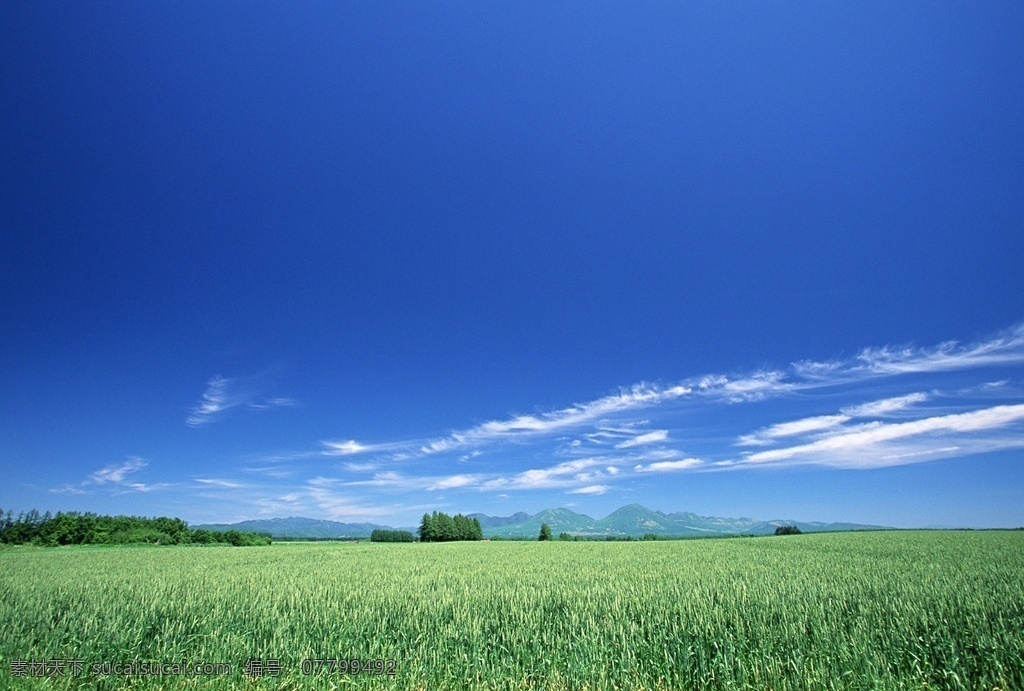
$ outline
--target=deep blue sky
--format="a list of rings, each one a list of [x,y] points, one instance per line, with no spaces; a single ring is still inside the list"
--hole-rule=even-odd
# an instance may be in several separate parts
[[[552,3],[33,2],[0,6],[0,508],[178,515],[192,522],[292,515],[410,525],[425,509],[503,514],[563,505],[599,517],[626,503],[715,515],[919,525],[1016,526],[1024,523],[1024,6],[1020,2]]]

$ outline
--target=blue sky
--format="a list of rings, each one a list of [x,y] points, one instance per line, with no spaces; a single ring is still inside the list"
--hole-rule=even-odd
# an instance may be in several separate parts
[[[0,508],[177,515],[193,523],[291,515],[408,525],[429,509],[507,515],[561,505],[598,518],[631,501],[668,512],[917,526],[1024,526],[1024,6],[1017,2],[619,3],[36,2],[6,2],[0,10],[0,326]]]

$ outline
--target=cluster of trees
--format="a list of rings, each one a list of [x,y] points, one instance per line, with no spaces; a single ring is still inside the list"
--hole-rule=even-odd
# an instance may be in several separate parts
[[[414,542],[416,537],[409,531],[404,530],[382,529],[376,529],[371,532],[370,539],[373,542]]]
[[[786,535],[801,534],[802,532],[797,526],[793,525],[786,525],[784,526],[778,526],[775,531],[775,535]]]
[[[454,517],[436,511],[431,514],[424,514],[418,531],[421,542],[436,542],[474,540],[483,540],[483,532],[479,520],[475,518],[471,519],[459,513]]]
[[[34,509],[26,513],[19,513],[16,518],[9,509],[5,515],[0,511],[0,542],[7,544],[34,544],[46,546],[91,544],[130,544],[145,543],[166,545],[181,544],[212,544],[219,543],[241,546],[270,545],[271,539],[268,534],[242,532],[235,530],[221,532],[189,528],[187,523],[181,519],[164,517],[150,518],[131,516],[111,516],[73,512],[41,515]]]

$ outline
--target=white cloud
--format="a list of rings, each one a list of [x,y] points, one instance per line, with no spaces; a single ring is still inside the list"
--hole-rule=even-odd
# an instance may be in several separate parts
[[[792,421],[776,424],[753,433],[741,436],[735,443],[739,446],[769,446],[784,438],[819,433],[823,436],[828,436],[838,428],[855,418],[864,417],[883,417],[906,409],[915,404],[928,400],[929,396],[924,393],[913,393],[905,395],[842,408],[841,414],[814,416]]]
[[[327,449],[323,453],[331,455],[349,455],[363,453],[372,449],[351,439],[346,441],[323,441],[322,444]]]
[[[955,341],[949,341],[930,347],[904,346],[887,346],[862,349],[853,361],[816,362],[803,361],[792,365],[798,375],[812,379],[854,379],[864,376],[892,375],[949,371],[988,366],[1024,363],[1024,322],[982,341],[964,346]]]
[[[277,408],[290,408],[298,406],[298,401],[288,397],[275,397],[258,400],[259,390],[264,384],[265,376],[258,374],[243,377],[231,378],[216,375],[210,379],[200,399],[192,409],[186,419],[188,425],[194,427],[203,426],[218,419],[228,410],[242,406],[252,410],[265,410]]]
[[[706,397],[720,399],[732,403],[760,401],[772,396],[787,392],[794,388],[794,383],[786,381],[785,373],[775,370],[768,370],[737,378],[733,378],[720,374],[705,375],[692,380],[691,384],[696,392]]]
[[[934,458],[938,454],[965,453],[984,448],[1003,448],[1013,441],[992,436],[1003,427],[985,427],[968,413],[912,420],[926,414],[919,405],[940,394],[916,392],[872,400],[870,380],[912,373],[945,372],[961,368],[1024,362],[1024,325],[969,347],[951,342],[932,347],[866,348],[855,357],[833,362],[800,362],[786,369],[768,369],[750,374],[708,374],[668,386],[641,382],[610,395],[544,412],[512,415],[433,437],[368,444],[345,438],[322,442],[321,454],[332,456],[374,455],[370,464],[344,464],[348,472],[376,472],[372,479],[343,483],[396,490],[429,491],[470,488],[485,491],[557,489],[578,494],[596,493],[638,473],[661,473],[779,466],[798,463],[856,467]],[[702,419],[723,403],[749,404],[773,397],[783,397],[796,415],[746,434],[724,419],[701,432]],[[528,449],[532,458],[543,457],[546,443],[551,456],[578,459],[547,467],[487,471],[487,462],[507,458],[500,447]],[[725,438],[746,449],[739,457],[707,448]],[[388,474],[380,471],[396,461],[409,462],[407,474]],[[211,382],[209,395],[211,411],[223,405],[218,397],[218,379]],[[428,472],[411,470],[428,459],[439,466]],[[907,377],[915,388],[926,390],[925,376]],[[833,402],[824,410],[813,408],[814,398]],[[692,414],[695,419],[678,425],[668,419]],[[951,427],[957,422],[981,427],[960,430]],[[1004,384],[999,390],[1004,401],[1013,395]],[[483,455],[469,474],[464,464]],[[978,380],[991,381],[1003,373]]]
[[[842,412],[852,417],[882,417],[905,409],[917,403],[927,401],[929,397],[926,393],[913,393],[903,396],[888,398],[855,406],[843,408]]]
[[[579,488],[566,491],[569,494],[596,495],[601,495],[607,492],[611,488],[606,485],[590,485]]]
[[[488,422],[452,437],[462,443],[514,434],[548,433],[592,422],[612,414],[650,406],[687,395],[692,390],[685,386],[676,386],[665,389],[651,384],[641,383],[612,395],[586,403],[539,415],[522,415],[505,420]]]
[[[622,442],[615,446],[616,449],[625,449],[643,445],[657,443],[666,441],[668,437],[668,430],[656,430],[650,432],[644,433]]]
[[[475,484],[479,481],[477,476],[461,474],[447,477],[438,480],[428,487],[429,490],[440,490],[467,487]]]
[[[239,403],[232,401],[228,393],[229,380],[217,374],[208,382],[199,402],[195,405],[185,421],[191,426],[199,426],[210,422],[220,413]]]
[[[726,400],[733,403],[759,401],[778,394],[792,390],[793,384],[784,381],[785,374],[778,371],[766,371],[743,378],[732,380],[723,377],[718,383],[708,386],[708,393],[724,396]]]
[[[360,486],[369,487],[378,487],[396,489],[422,489],[427,479],[420,477],[413,477],[402,474],[395,471],[379,471],[374,473],[371,479],[336,481],[341,485],[348,487],[356,487]]]
[[[380,466],[376,463],[345,463],[342,467],[351,472],[373,472],[379,470]]]
[[[306,485],[306,492],[325,515],[331,520],[344,521],[359,521],[369,518],[377,518],[392,515],[398,507],[382,506],[367,506],[359,503],[347,495],[338,493],[333,489],[339,482],[329,478],[318,476],[308,481]]]
[[[62,494],[74,494],[78,495],[87,493],[79,487],[68,484],[66,484],[60,487],[50,489],[48,492]]]
[[[256,410],[264,410],[276,408],[291,408],[298,407],[298,402],[294,399],[287,397],[275,397],[268,399],[248,402],[245,407]]]
[[[654,462],[647,465],[638,464],[633,468],[637,473],[651,472],[674,472],[694,469],[704,464],[702,460],[694,458],[688,458],[679,460]]]
[[[468,429],[455,432],[443,438],[419,442],[410,442],[404,446],[418,448],[419,455],[430,455],[503,442],[515,442],[551,434],[597,422],[607,417],[661,404],[686,396],[692,391],[691,387],[680,385],[664,388],[653,384],[641,383],[613,395],[550,412],[531,415],[519,415],[503,420],[492,420]]]
[[[532,469],[521,472],[510,478],[496,478],[482,484],[482,489],[537,489],[567,487],[588,482],[599,474],[583,472],[608,461],[595,458],[590,458],[564,462],[545,469]]]
[[[926,458],[953,448],[984,447],[994,440],[965,437],[961,435],[1007,427],[1024,420],[1024,404],[991,407],[975,411],[945,415],[898,423],[870,423],[809,443],[750,454],[743,460],[751,464],[794,462],[846,467],[877,467],[888,464],[884,461],[902,458]],[[1016,442],[1003,440],[996,442],[1001,446],[1010,445],[1024,447],[1024,437],[1015,433]],[[911,449],[906,446],[906,440],[919,440]]]
[[[195,477],[194,481],[204,486],[228,489],[239,489],[247,487],[243,484],[235,481],[218,478],[205,478]]]
[[[810,433],[833,428],[851,419],[848,415],[827,415],[823,416],[816,416],[774,425],[754,433],[742,436],[736,443],[740,446],[761,446],[768,445],[780,438]]]
[[[287,468],[283,468],[279,466],[252,466],[241,468],[244,472],[256,473],[277,479],[283,479],[293,477],[296,473],[296,469]]]
[[[148,466],[146,461],[138,457],[131,457],[121,463],[110,464],[92,473],[77,486],[66,484],[60,487],[51,489],[52,493],[77,494],[87,494],[90,490],[82,488],[97,487],[102,487],[108,490],[113,490],[116,495],[128,492],[146,492],[163,489],[171,486],[167,483],[149,484],[129,480],[129,476]]]
[[[683,381],[668,387],[642,382],[611,395],[548,412],[516,415],[505,419],[493,420],[434,439],[367,445],[352,440],[323,442],[327,454],[338,455],[377,452],[392,452],[394,461],[458,451],[464,453],[495,443],[524,441],[617,418],[615,427],[601,427],[583,436],[594,445],[611,444],[620,449],[667,440],[668,430],[637,433],[636,427],[641,421],[624,419],[630,412],[651,408],[692,396],[732,403],[758,402],[772,397],[863,377],[1024,361],[1024,328],[1022,324],[1001,337],[963,348],[952,341],[932,348],[867,348],[851,361],[820,362],[804,361],[793,364],[789,373],[774,369],[738,376],[710,374]],[[772,439],[802,433],[799,424],[831,426],[845,421],[838,416],[823,416],[777,425],[741,439],[740,445],[758,445]],[[842,410],[843,415],[851,417],[887,414],[921,401],[924,394],[912,394]],[[214,378],[205,397],[205,409],[215,412],[223,408],[221,389],[224,379]],[[583,442],[578,438],[567,443],[577,449]]]
[[[122,463],[109,465],[98,471],[91,474],[86,482],[90,484],[102,485],[107,484],[123,484],[128,475],[134,473],[143,468],[147,465],[146,461],[137,457],[132,457]]]

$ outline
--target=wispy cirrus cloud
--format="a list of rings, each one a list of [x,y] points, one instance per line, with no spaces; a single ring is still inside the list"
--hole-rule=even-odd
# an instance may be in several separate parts
[[[559,463],[547,468],[525,470],[510,476],[502,476],[491,479],[481,485],[484,490],[509,490],[565,488],[590,484],[606,475],[598,467],[608,462],[599,458],[587,458]]]
[[[778,370],[768,370],[741,377],[731,377],[723,375],[706,375],[697,379],[694,386],[697,392],[707,397],[718,398],[735,403],[760,401],[793,390],[796,386],[796,382],[790,381],[786,373]]]
[[[871,347],[862,349],[853,360],[819,361],[801,361],[792,365],[795,375],[810,379],[833,379],[877,375],[892,375],[960,370],[981,367],[1024,363],[1024,322],[978,342],[963,345],[957,341],[947,341],[934,346],[922,347],[912,345]]]
[[[686,458],[682,459],[665,461],[659,461],[647,464],[639,464],[634,467],[634,471],[638,473],[657,473],[676,472],[696,469],[704,465],[704,461],[696,458]]]
[[[646,383],[640,383],[611,395],[551,412],[531,415],[521,415],[503,420],[494,420],[460,432],[454,433],[435,446],[434,451],[446,450],[451,445],[474,445],[509,438],[556,433],[594,423],[604,418],[630,411],[639,410],[679,399],[692,393],[693,389],[684,384],[667,387]]]
[[[737,442],[738,446],[759,446],[768,445],[781,438],[821,431],[833,428],[851,419],[849,415],[829,415],[815,416],[798,420],[776,424],[754,433],[741,436]]]
[[[427,487],[428,490],[441,490],[468,487],[477,484],[479,480],[477,476],[466,474],[458,474],[443,478],[434,482]]]
[[[776,424],[751,434],[742,435],[735,444],[739,446],[762,446],[771,445],[781,439],[818,433],[823,434],[835,429],[856,418],[876,418],[889,416],[907,409],[914,405],[929,400],[928,394],[920,393],[913,393],[905,395],[887,398],[842,408],[840,414],[820,415]]]
[[[88,478],[86,482],[90,484],[100,485],[109,484],[123,484],[128,476],[146,467],[147,462],[140,458],[136,457],[131,457],[122,463],[109,465],[91,474]]]
[[[206,424],[215,419],[222,412],[241,403],[241,401],[233,401],[228,392],[229,381],[218,375],[208,381],[207,386],[202,395],[199,402],[193,407],[186,419],[186,423],[191,426],[198,426]]]
[[[901,396],[888,398],[844,408],[841,410],[845,416],[865,418],[870,417],[883,417],[906,409],[916,404],[925,402],[930,398],[927,393],[916,392]]]
[[[298,400],[288,397],[273,397],[267,399],[250,401],[246,403],[246,407],[253,410],[268,410],[276,408],[293,408],[299,406]]]
[[[87,494],[87,492],[79,486],[69,484],[65,484],[60,486],[51,488],[48,491],[55,494],[65,494],[80,495]]]
[[[654,408],[692,396],[734,403],[756,401],[791,390],[794,384],[785,381],[784,372],[768,371],[741,377],[731,377],[723,375],[708,375],[669,386],[641,382],[611,395],[549,412],[513,416],[502,420],[492,420],[470,428],[453,432],[442,438],[385,443],[361,443],[354,439],[321,442],[327,454],[337,455],[391,452],[401,460],[477,448],[495,444],[528,440],[581,428],[650,408]],[[662,431],[653,431],[634,436],[622,443],[633,444],[655,443]]]
[[[386,443],[361,443],[353,439],[322,442],[324,453],[335,455],[391,452],[401,460],[457,451],[462,452],[493,444],[537,438],[592,424],[605,418],[653,406],[681,398],[691,393],[692,389],[684,385],[666,387],[645,383],[641,383],[612,395],[554,411],[529,415],[518,415],[502,420],[492,420],[467,429],[453,432],[447,436],[433,439]]]
[[[106,489],[116,493],[135,492],[146,492],[163,489],[171,486],[166,483],[148,484],[132,480],[133,475],[149,465],[144,459],[137,457],[130,457],[123,462],[110,464],[92,473],[77,485],[66,484],[49,491],[53,493],[76,494],[86,494],[98,489]]]
[[[351,455],[364,453],[373,449],[371,447],[359,443],[351,439],[346,441],[325,441],[321,443],[325,448],[324,453],[331,455]]]
[[[348,520],[384,517],[394,515],[401,507],[374,505],[368,505],[359,501],[345,492],[338,489],[342,486],[339,480],[318,476],[307,481],[303,492],[308,495],[319,509],[331,520]]]
[[[1024,363],[1024,327],[1017,327],[975,344],[864,348],[848,359],[820,362],[801,361],[786,368],[770,368],[747,374],[705,374],[667,385],[643,382],[588,401],[546,411],[497,418],[432,437],[376,441],[347,436],[321,442],[321,450],[301,456],[318,476],[294,492],[307,503],[338,516],[373,515],[373,497],[391,507],[397,500],[438,502],[465,493],[508,497],[520,492],[552,491],[586,497],[636,489],[650,483],[673,482],[672,474],[782,468],[800,465],[858,469],[876,468],[1024,446],[1024,416],[1019,407],[1021,390],[1009,367]],[[222,382],[213,380],[209,394],[211,415],[223,409]],[[958,372],[985,368],[972,381]],[[742,429],[751,418],[761,425]]]
[[[853,379],[1005,363],[1024,362],[1024,325],[989,340],[965,347],[951,341],[931,348],[886,347],[863,350],[852,360],[824,362],[802,361],[793,364],[788,370],[768,369],[744,375],[709,374],[691,378],[668,387],[644,382],[620,389],[618,393],[548,412],[518,415],[490,421],[437,438],[366,444],[353,439],[323,441],[324,453],[331,455],[390,453],[397,459],[405,460],[457,451],[461,452],[499,443],[516,442],[579,429],[609,420],[622,419],[635,412],[657,409],[682,400],[701,400],[733,404],[754,403],[835,383],[848,383]],[[622,435],[621,448],[663,441],[656,430]],[[910,394],[879,405],[890,405],[892,410],[915,403],[922,394]],[[588,436],[589,441],[599,443],[602,435],[612,439],[616,433],[600,427]],[[841,414],[852,417],[886,414],[880,407],[876,413],[843,410]],[[784,425],[765,433],[783,436],[790,433]],[[817,423],[833,424],[838,417],[821,416]],[[217,401],[217,387],[212,387],[211,400]],[[625,419],[626,426],[637,423]]]
[[[575,489],[567,490],[566,494],[596,495],[600,495],[604,494],[611,489],[608,485],[599,485],[589,485]]]
[[[927,417],[905,422],[892,423],[874,422],[842,428],[836,432],[808,442],[748,454],[740,464],[809,464],[853,468],[883,467],[941,457],[953,453],[967,455],[997,448],[1024,448],[1024,435],[1020,425],[1024,420],[1024,404],[998,406],[966,412]]]
[[[666,442],[668,439],[668,430],[655,430],[653,431],[640,434],[615,445],[615,448],[621,450],[647,445]]]
[[[201,487],[212,487],[224,489],[243,489],[249,486],[245,483],[222,478],[211,478],[197,477],[192,479]]]
[[[215,375],[208,382],[199,400],[193,407],[186,418],[186,424],[193,427],[200,427],[221,419],[230,410],[241,407],[251,410],[265,411],[277,408],[293,408],[299,405],[298,401],[289,397],[260,398],[260,391],[264,385],[264,375],[253,375],[231,378]]]

